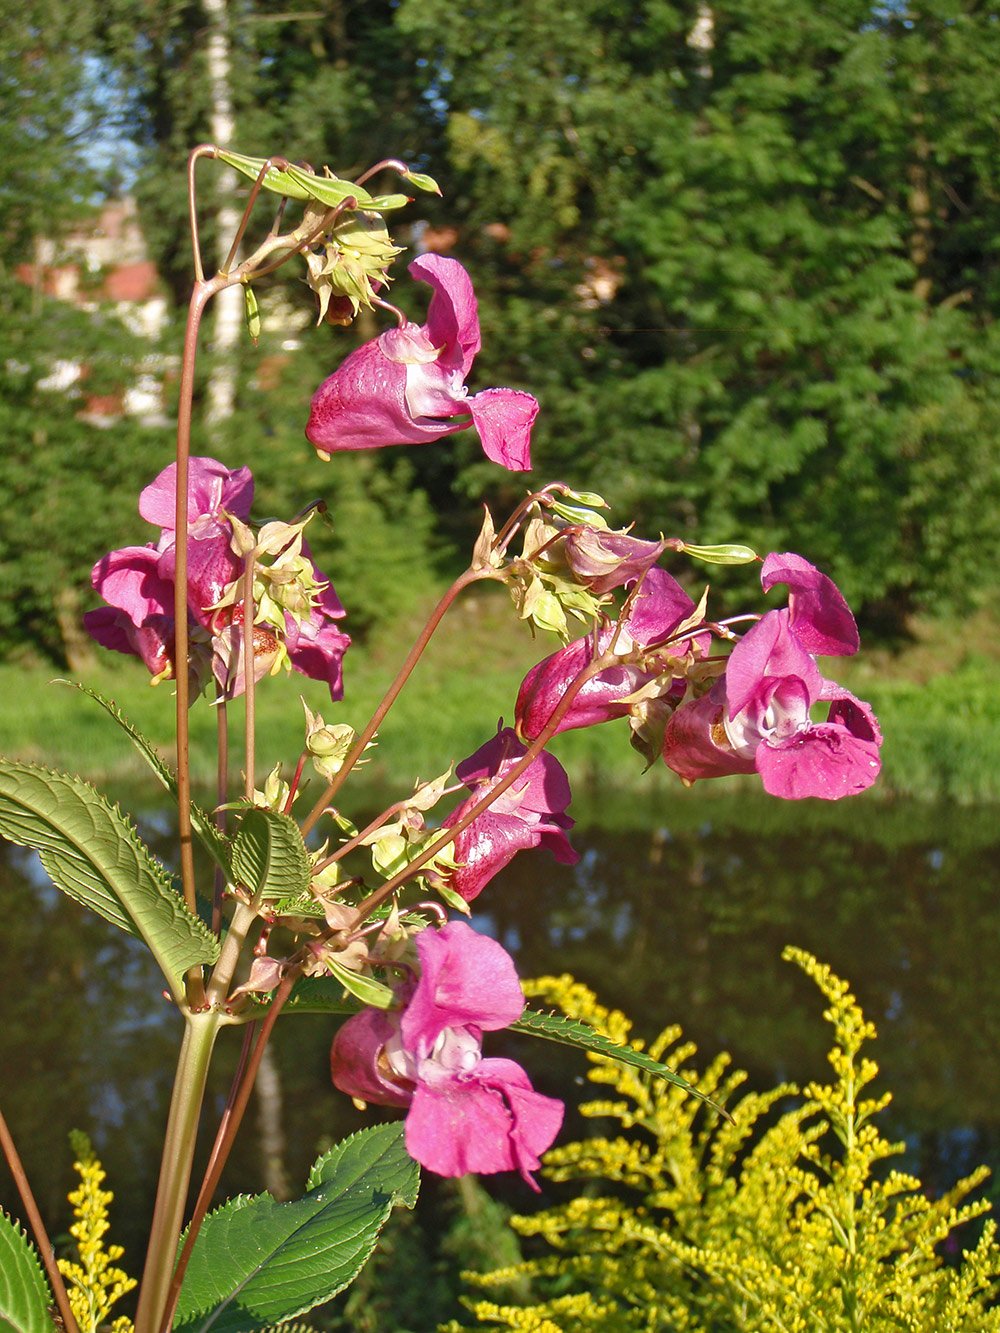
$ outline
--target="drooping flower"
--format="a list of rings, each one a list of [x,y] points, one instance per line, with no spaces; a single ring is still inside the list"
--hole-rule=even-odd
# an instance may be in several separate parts
[[[638,648],[651,648],[665,641],[695,610],[694,602],[666,570],[650,568],[628,614],[619,626],[609,624],[598,632],[597,651],[606,652],[618,629],[615,648],[623,656]],[[590,660],[593,649],[591,636],[585,636],[567,645],[531,668],[520,685],[515,708],[517,734],[530,739],[539,736],[569,687]],[[663,673],[663,664],[651,660],[648,666],[623,664],[607,668],[584,683],[556,727],[556,732],[588,726],[630,714],[632,706],[630,696]],[[680,660],[691,649],[691,638],[670,644],[668,656]],[[703,650],[706,645],[707,635],[695,636]]]
[[[226,698],[242,694],[246,681],[243,641],[242,560],[234,548],[234,525],[242,530],[253,499],[253,478],[247,467],[232,471],[212,458],[191,458],[189,467],[187,600],[191,641],[190,668],[198,686],[204,683],[210,670]],[[111,551],[93,567],[92,584],[108,605],[84,615],[85,628],[102,646],[140,657],[157,680],[174,674],[175,640],[174,599],[176,564],[176,465],[170,465],[140,495],[139,509],[143,517],[162,528],[157,543]],[[328,682],[333,699],[342,697],[342,657],[351,640],[334,623],[346,614],[330,583],[317,571],[299,537],[293,551],[295,525],[284,525],[290,534],[287,560],[281,551],[270,568],[260,570],[269,590],[269,621],[253,625],[254,676],[259,679],[284,661],[305,675]]]
[[[564,813],[572,798],[566,771],[553,756],[543,751],[532,761],[517,780],[455,837],[453,851],[456,867],[448,875],[448,885],[467,901],[472,901],[517,852],[541,846],[548,848],[562,864],[573,864],[580,858],[565,836],[575,821]],[[527,750],[511,729],[500,727],[496,736],[456,767],[456,776],[470,789],[471,795],[445,818],[443,827],[454,827],[465,814],[508,775]]]
[[[423,1166],[443,1176],[516,1170],[536,1190],[532,1172],[538,1168],[540,1155],[551,1145],[563,1121],[563,1103],[535,1092],[521,1066],[510,1060],[482,1057],[482,1032],[504,1028],[522,1015],[524,999],[511,958],[497,942],[479,935],[463,922],[453,922],[438,930],[427,928],[415,938],[421,974],[402,987],[402,1011],[363,1010],[339,1029],[330,1053],[333,1084],[349,1095],[378,1104],[408,1107],[405,1131],[407,1151]]]
[[[666,765],[687,780],[758,771],[767,793],[792,800],[811,796],[831,800],[863,791],[873,783],[880,770],[881,733],[870,706],[822,675],[812,654],[817,651],[855,652],[858,640],[853,618],[836,585],[799,556],[768,556],[761,578],[766,588],[776,581],[790,584],[790,607],[765,614],[732,650],[724,674],[704,697],[682,705],[668,721],[662,753]],[[830,705],[825,721],[813,721],[810,710],[822,702]]]
[[[563,541],[563,554],[577,581],[598,596],[634,582],[654,566],[668,544],[664,541],[654,542],[633,537],[629,532],[603,529],[588,525],[568,530]]]
[[[512,471],[530,468],[530,430],[539,406],[532,395],[507,388],[490,388],[470,396],[465,381],[481,343],[476,300],[468,274],[456,259],[430,254],[411,261],[409,273],[433,287],[426,325],[407,324],[384,333],[352,353],[315,393],[305,436],[322,453],[428,442],[473,425],[478,432],[487,457]]]

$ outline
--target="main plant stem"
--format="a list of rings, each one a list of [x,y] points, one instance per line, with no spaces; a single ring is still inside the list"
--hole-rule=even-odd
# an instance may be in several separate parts
[[[177,1241],[182,1227],[201,1110],[212,1051],[219,1028],[226,1020],[215,1009],[186,1015],[184,1036],[178,1062],[163,1149],[160,1176],[135,1325],[135,1333],[157,1333],[175,1265]]]

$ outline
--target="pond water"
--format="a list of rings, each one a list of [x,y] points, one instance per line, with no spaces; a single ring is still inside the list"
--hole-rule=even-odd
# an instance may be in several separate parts
[[[880,1036],[872,1051],[883,1072],[875,1088],[893,1090],[889,1132],[907,1141],[909,1164],[936,1193],[979,1162],[1000,1166],[1000,909],[997,811],[860,800],[839,806],[778,804],[745,796],[684,797],[647,808],[611,792],[594,794],[572,838],[583,855],[577,868],[558,867],[546,853],[522,854],[477,902],[474,922],[515,952],[522,975],[570,971],[634,1018],[637,1032],[647,1036],[676,1021],[698,1044],[703,1062],[725,1049],[758,1087],[825,1075],[828,1037],[819,992],[780,956],[787,943],[807,948],[849,980]],[[56,1229],[67,1220],[65,1194],[71,1183],[68,1131],[86,1128],[99,1148],[115,1193],[114,1229],[137,1269],[179,1030],[155,969],[135,943],[67,901],[47,884],[33,855],[7,847],[0,862],[4,928],[0,950],[0,1079],[3,1106],[48,1221]],[[292,1183],[300,1183],[316,1153],[363,1121],[327,1081],[330,1020],[308,1015],[279,1024],[274,1051],[282,1096],[286,1167]],[[540,1089],[578,1101],[588,1095],[582,1055],[519,1038],[515,1050]],[[227,1192],[262,1188],[259,1137],[248,1121],[229,1168]],[[210,1100],[220,1111],[240,1037],[227,1032]],[[171,819],[155,809],[140,818],[145,837],[166,850]],[[18,1212],[8,1174],[0,1167],[0,1206]],[[528,1191],[516,1183],[506,1194],[519,1208],[530,1204]]]

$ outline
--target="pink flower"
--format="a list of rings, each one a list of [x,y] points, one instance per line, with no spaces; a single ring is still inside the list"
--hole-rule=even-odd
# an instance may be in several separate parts
[[[191,657],[191,669],[201,684],[209,665],[226,697],[235,697],[245,689],[245,671],[242,659],[243,603],[215,610],[226,588],[242,574],[242,563],[232,549],[232,527],[227,515],[247,521],[253,497],[253,477],[246,467],[233,471],[211,458],[191,458],[189,468],[187,601],[190,621],[204,632]],[[83,616],[86,629],[98,642],[112,650],[139,656],[155,677],[173,676],[175,648],[174,594],[176,558],[175,506],[177,465],[172,464],[141,492],[138,508],[144,519],[161,527],[158,543],[109,552],[93,567],[92,584],[108,605]],[[283,638],[292,666],[305,675],[328,682],[333,699],[342,698],[342,657],[351,640],[333,623],[346,613],[329,584],[301,623],[286,612]],[[275,629],[260,624],[254,628],[254,675],[258,680],[269,670],[282,646]]]
[[[668,721],[662,753],[666,765],[688,781],[740,772],[759,772],[767,793],[792,800],[810,796],[831,800],[860,792],[872,784],[880,771],[881,734],[870,706],[822,676],[812,654],[821,650],[852,654],[858,646],[855,622],[834,583],[799,556],[768,556],[761,577],[766,589],[774,582],[787,582],[791,588],[789,608],[765,614],[732,650],[724,675],[704,697],[681,706]],[[822,702],[830,705],[825,721],[812,721],[811,709]]]
[[[565,834],[575,822],[564,813],[572,798],[566,773],[555,758],[543,750],[511,786],[457,835],[453,846],[457,867],[449,876],[448,885],[470,902],[519,851],[542,846],[547,847],[561,864],[574,864],[579,858]],[[527,750],[510,728],[499,728],[497,735],[456,768],[456,775],[473,793],[443,821],[444,827],[452,827],[511,771]]]
[[[537,1191],[532,1172],[538,1168],[540,1156],[552,1143],[563,1121],[562,1103],[535,1092],[522,1068],[511,1060],[482,1057],[482,1031],[502,1029],[520,1017],[525,1003],[511,958],[498,943],[479,935],[463,922],[454,922],[437,931],[428,927],[416,937],[421,976],[402,990],[403,1011],[385,1012],[368,1009],[343,1023],[330,1050],[333,1084],[349,1095],[379,1104],[408,1107],[405,1130],[407,1150],[422,1166],[443,1176],[516,1170]]]
[[[315,393],[306,430],[307,439],[323,453],[429,442],[473,425],[479,433],[486,456],[510,470],[530,469],[530,431],[539,406],[530,394],[506,388],[491,388],[470,396],[464,382],[481,344],[476,300],[468,274],[457,260],[431,254],[412,260],[408,272],[433,286],[426,325],[407,323],[382,335],[353,352]]]
[[[567,645],[531,668],[521,684],[515,707],[517,734],[532,740],[539,735],[571,684],[591,659],[592,641],[588,635]],[[615,647],[623,656],[637,647],[649,648],[670,638],[672,631],[692,614],[694,603],[671,575],[661,568],[649,568],[635,601],[618,634]],[[629,714],[632,704],[628,697],[661,674],[661,667],[623,664],[600,672],[583,685],[556,727],[556,732],[593,725]],[[598,633],[598,649],[605,652],[612,640],[615,626],[608,625]],[[670,655],[681,659],[691,646],[691,638],[668,646]],[[708,635],[696,636],[703,648],[707,645]]]

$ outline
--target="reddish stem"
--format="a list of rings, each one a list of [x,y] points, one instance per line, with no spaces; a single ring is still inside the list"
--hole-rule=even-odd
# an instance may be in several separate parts
[[[619,661],[618,656],[610,651],[592,659],[574,678],[539,735],[530,743],[525,753],[504,778],[489,790],[483,798],[474,804],[456,824],[448,828],[400,871],[371,894],[358,905],[357,915],[351,927],[352,931],[420,869],[450,843],[518,779],[541,752],[555,733],[559,723],[580,690],[587,681]]]
[[[475,581],[496,578],[495,571],[469,569],[459,576],[440,599],[378,707],[350,750],[341,769],[330,782],[302,824],[301,830],[304,837],[314,827],[373,737],[403,688],[442,619],[460,592]]]
[[[6,1159],[15,1183],[53,1292],[54,1298],[67,1333],[80,1333],[71,1309],[66,1288],[54,1257],[53,1248],[46,1231],[23,1166],[4,1116],[0,1111],[0,1146]]]

